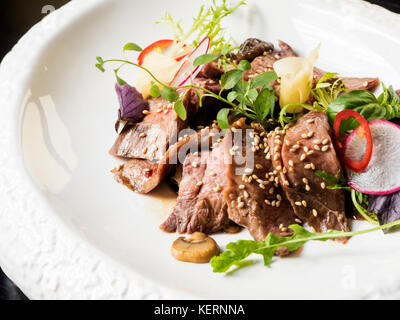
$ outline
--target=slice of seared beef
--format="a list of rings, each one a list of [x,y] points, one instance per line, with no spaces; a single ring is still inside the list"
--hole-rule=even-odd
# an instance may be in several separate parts
[[[277,173],[274,169],[270,156],[269,148],[267,144],[267,133],[261,127],[256,125],[252,127],[245,124],[244,118],[235,123],[225,136],[224,141],[225,147],[229,152],[231,158],[227,166],[227,170],[228,186],[224,193],[225,198],[228,204],[228,208],[229,218],[237,224],[248,228],[250,233],[255,240],[264,240],[267,235],[271,232],[276,234],[285,235],[289,234],[288,226],[298,222],[291,206],[279,184]],[[252,159],[254,156],[254,167]]]
[[[179,119],[173,108],[173,104],[165,101],[160,98],[149,100],[150,109],[144,118],[142,122],[137,123],[124,131],[119,135],[110,151],[111,155],[119,157],[145,159],[152,161],[158,160],[162,158],[167,150],[170,142],[176,139],[177,133],[181,130],[186,127],[186,123]]]
[[[123,184],[132,190],[141,193],[148,193],[158,186],[168,174],[172,173],[177,163],[183,162],[187,153],[193,150],[198,151],[200,146],[202,146],[208,149],[217,141],[220,131],[218,127],[212,128],[207,127],[196,133],[180,138],[180,140],[169,148],[159,161],[153,162],[143,159],[132,159],[124,163],[112,170],[116,181]]]
[[[277,129],[269,134],[268,142],[275,169],[280,173],[280,183],[296,214],[302,221],[307,223],[318,232],[325,232],[329,230],[350,231],[345,214],[345,195],[343,190],[328,190],[324,181],[314,173],[316,169],[337,176],[342,170],[330,136],[330,129],[325,112],[309,112],[286,130]],[[338,239],[344,243],[348,239]]]
[[[237,61],[246,60],[250,62],[254,60],[256,57],[261,56],[265,53],[267,54],[272,52],[274,48],[274,44],[270,43],[254,38],[250,38],[244,41],[244,43],[240,45],[239,50],[237,54]]]
[[[168,232],[191,233],[198,231],[210,234],[218,231],[229,225],[229,221],[227,211],[227,206],[223,194],[227,184],[223,145],[220,144],[211,151],[203,151],[200,153],[190,154],[187,156],[183,166],[183,174],[180,186],[176,205],[173,212],[164,222],[160,227],[164,231]]]

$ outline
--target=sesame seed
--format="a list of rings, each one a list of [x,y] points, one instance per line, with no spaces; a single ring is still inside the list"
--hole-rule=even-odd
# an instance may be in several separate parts
[[[237,199],[238,204],[239,203],[242,202],[242,198],[239,196]]]
[[[363,82],[363,86],[366,87],[368,86],[368,81],[364,81],[366,82]]]
[[[289,166],[293,167],[294,166],[294,162],[291,160],[289,160],[288,164],[289,162]]]
[[[270,160],[271,158],[271,153],[270,155],[269,151],[265,157],[266,160]]]
[[[271,196],[274,192],[274,187],[271,187],[269,190],[269,194],[271,194]]]
[[[308,152],[307,153],[308,156],[314,154],[314,152],[315,151],[311,150]]]
[[[215,177],[217,174],[215,172],[211,172],[210,175],[210,176]]]
[[[249,197],[249,193],[246,191],[243,192],[245,198],[248,198]]]
[[[302,180],[304,184],[308,184],[309,182],[307,178],[303,178]]]
[[[256,164],[256,168],[258,169],[262,169],[264,167],[260,164]]]
[[[276,205],[276,201],[275,200],[271,202],[271,204],[274,208]]]
[[[285,140],[285,144],[288,146],[292,145],[291,144],[289,140]]]
[[[309,149],[306,145],[303,149],[305,153],[306,151],[306,154],[309,150]]]
[[[239,185],[239,189],[243,190],[244,188],[245,190],[245,185]]]
[[[146,146],[142,151],[143,154],[146,154],[148,150],[148,149]]]
[[[282,167],[280,165],[276,167],[277,172],[278,171],[281,171],[282,169]]]
[[[321,184],[321,188],[324,189],[326,188],[326,185],[323,181]]]
[[[264,184],[259,184],[259,186],[261,189],[265,189],[265,188]]]
[[[277,198],[279,201],[283,199],[282,198],[280,194],[279,195],[278,193]]]
[[[320,149],[324,152],[328,151],[329,147],[328,145],[325,146]]]
[[[150,172],[150,169],[146,168],[145,170],[144,168],[144,172],[146,172],[146,173]]]
[[[314,119],[309,119],[308,118],[307,123],[310,123],[308,124],[314,123]]]
[[[300,158],[301,161],[304,161],[306,158],[306,154],[302,154]]]
[[[239,209],[243,208],[245,204],[243,203],[245,202],[239,202],[237,208],[238,206],[238,210]]]
[[[317,169],[316,168],[314,164],[315,163],[310,163],[311,169],[313,170]]]
[[[316,144],[320,144],[321,142],[321,140],[317,139],[313,140],[313,143]]]
[[[315,217],[317,217],[318,213],[317,210],[313,209],[312,212]]]
[[[245,171],[246,174],[250,174],[254,171],[250,168],[246,168]]]
[[[311,187],[307,184],[305,187],[306,191],[310,191],[311,189]]]
[[[279,158],[280,157],[279,154],[275,154],[274,157],[274,161],[277,161]]]
[[[296,222],[301,224],[302,222],[300,219],[296,218],[295,221]]]
[[[254,174],[252,176],[253,179],[257,180],[258,178],[258,176]]]
[[[141,138],[145,137],[148,135],[146,133],[142,133],[138,136]]]
[[[293,149],[297,150],[298,149],[300,148],[300,144],[298,141],[297,144],[293,145]]]
[[[307,202],[303,200],[302,202],[301,202],[304,207],[307,207]]]
[[[265,199],[264,201],[267,205],[271,205],[271,202],[269,200]]]
[[[314,145],[314,149],[318,151],[319,151],[322,149],[318,146],[320,145],[315,144],[317,145]]]
[[[298,206],[302,206],[302,203],[299,201],[298,201],[294,203],[296,204],[294,205]]]
[[[300,136],[304,139],[307,139],[307,135],[308,134],[304,133]]]
[[[307,135],[308,138],[311,138],[314,134],[313,130],[312,132],[311,130]]]
[[[142,113],[146,115],[150,113],[149,112],[148,110],[143,110]]]
[[[306,169],[311,169],[311,164],[307,164],[303,167]]]
[[[195,185],[199,187],[203,185],[203,183],[204,182],[200,181]]]
[[[329,143],[329,139],[327,138],[323,140],[322,143],[324,145],[328,144]]]
[[[282,232],[286,232],[287,230],[287,228],[286,227],[282,227],[281,230]]]

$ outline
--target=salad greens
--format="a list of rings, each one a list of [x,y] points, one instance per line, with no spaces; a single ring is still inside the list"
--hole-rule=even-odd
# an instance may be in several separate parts
[[[293,231],[293,235],[289,237],[284,237],[270,233],[267,236],[264,241],[242,240],[229,243],[226,247],[227,250],[218,256],[212,258],[211,263],[214,272],[221,273],[228,271],[232,266],[239,265],[241,262],[252,254],[258,254],[263,256],[265,266],[270,266],[273,261],[273,257],[278,248],[283,247],[287,248],[291,252],[293,252],[309,241],[325,241],[329,239],[345,238],[364,234],[398,226],[400,225],[400,220],[399,220],[380,226],[365,230],[350,232],[341,232],[333,230],[325,233],[317,233],[309,232],[301,226],[296,224],[288,227]]]
[[[210,46],[210,53],[219,54],[223,49],[232,47],[232,40],[226,40],[224,29],[221,24],[222,19],[223,19],[237,10],[242,5],[246,4],[244,0],[241,1],[232,7],[228,7],[227,0],[222,0],[222,4],[218,5],[215,0],[212,0],[212,5],[209,7],[201,6],[200,10],[197,16],[193,19],[193,23],[190,29],[186,33],[181,26],[181,21],[175,21],[172,17],[170,13],[166,13],[165,17],[156,23],[164,23],[170,26],[173,32],[175,40],[176,40],[183,44],[188,42],[189,39],[194,35],[194,39],[191,45],[196,48],[205,37],[210,37],[211,41]]]

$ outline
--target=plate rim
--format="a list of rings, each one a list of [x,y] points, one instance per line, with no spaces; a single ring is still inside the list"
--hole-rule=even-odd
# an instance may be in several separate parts
[[[109,3],[113,0],[90,0],[84,1],[72,0],[68,4],[53,12],[29,30],[4,58],[0,65],[0,109],[4,113],[0,120],[0,146],[3,152],[0,156],[0,162],[3,168],[0,172],[0,236],[0,264],[7,275],[30,299],[187,299],[196,298],[184,292],[164,287],[144,277],[114,261],[70,229],[57,217],[52,213],[26,171],[19,145],[21,108],[28,95],[20,89],[26,87],[30,75],[28,66],[34,64],[49,41],[65,28],[97,6]],[[386,27],[396,33],[395,25],[400,25],[400,16],[382,7],[360,0],[309,0],[317,5],[332,7],[336,9],[361,13],[369,18],[375,23]],[[396,284],[388,293],[387,288],[374,288],[373,298],[389,298],[400,293],[400,275]],[[373,296],[360,294],[354,298],[368,298]],[[30,238],[35,245],[30,246],[27,242]],[[59,270],[61,265],[65,271]]]

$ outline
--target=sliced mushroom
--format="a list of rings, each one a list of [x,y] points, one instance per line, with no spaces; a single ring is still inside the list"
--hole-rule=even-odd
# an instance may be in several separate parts
[[[212,238],[203,233],[199,232],[196,232],[191,235],[187,237],[180,237],[173,242],[171,249],[171,253],[177,260],[185,262],[198,263],[208,263],[214,256],[218,255],[219,251],[218,245],[216,243]]]

